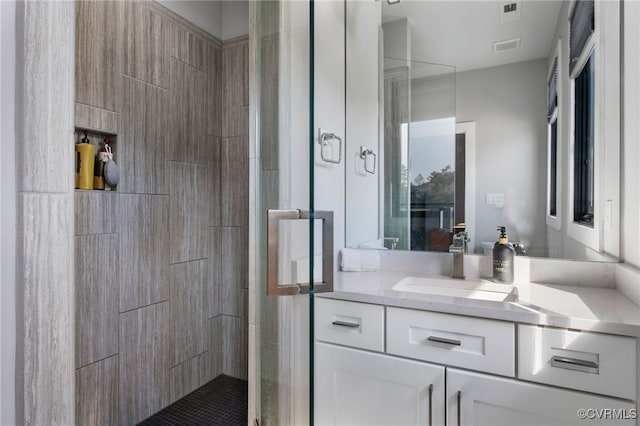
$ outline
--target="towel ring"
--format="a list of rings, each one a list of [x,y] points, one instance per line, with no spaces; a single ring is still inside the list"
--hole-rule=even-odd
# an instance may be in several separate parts
[[[375,174],[376,170],[376,161],[377,157],[375,152],[371,149],[366,148],[362,145],[360,148],[360,158],[364,160],[364,168],[366,172],[371,174]],[[368,164],[367,159],[368,156],[373,156],[373,166],[371,170],[368,168]]]
[[[340,164],[341,160],[342,150],[342,138],[335,134],[336,133],[326,132],[320,128],[318,142],[321,146],[320,152],[321,154],[321,159],[326,162],[336,164]],[[336,159],[329,158],[328,156],[325,156],[325,148],[331,145],[331,141],[337,140],[339,145],[338,148],[338,158]]]

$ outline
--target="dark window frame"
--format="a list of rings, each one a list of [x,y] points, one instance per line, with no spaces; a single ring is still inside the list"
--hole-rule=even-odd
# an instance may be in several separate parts
[[[595,154],[595,128],[594,124],[595,118],[595,53],[591,52],[586,62],[574,80],[574,136],[573,159],[573,222],[593,228],[595,221]]]

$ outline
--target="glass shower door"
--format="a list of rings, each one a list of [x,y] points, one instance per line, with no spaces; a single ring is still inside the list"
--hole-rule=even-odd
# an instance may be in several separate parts
[[[256,413],[252,423],[262,425],[313,425],[313,296],[315,292],[331,290],[333,274],[333,240],[332,213],[314,211],[314,171],[313,68],[313,1],[250,1],[252,79],[250,104],[254,106],[251,115],[252,144],[255,148],[255,158],[252,162],[252,180],[256,189],[252,205],[255,227],[253,244],[255,272],[250,305],[255,321],[250,327],[250,413]]]

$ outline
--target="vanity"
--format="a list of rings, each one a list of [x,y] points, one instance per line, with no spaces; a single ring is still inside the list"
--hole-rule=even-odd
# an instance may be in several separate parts
[[[335,292],[318,295],[315,302],[316,422],[320,425],[501,425],[636,424],[638,385],[638,338],[640,334],[640,307],[614,289],[565,285],[561,286],[521,282],[509,287],[480,280],[464,281],[397,271],[336,273]]]

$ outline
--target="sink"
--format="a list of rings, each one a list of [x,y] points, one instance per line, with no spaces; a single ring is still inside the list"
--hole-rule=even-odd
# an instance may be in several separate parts
[[[454,297],[479,300],[506,302],[517,301],[517,291],[515,287],[511,285],[493,283],[488,281],[477,281],[416,277],[406,277],[393,286],[391,290],[406,292],[425,294],[430,295]]]

